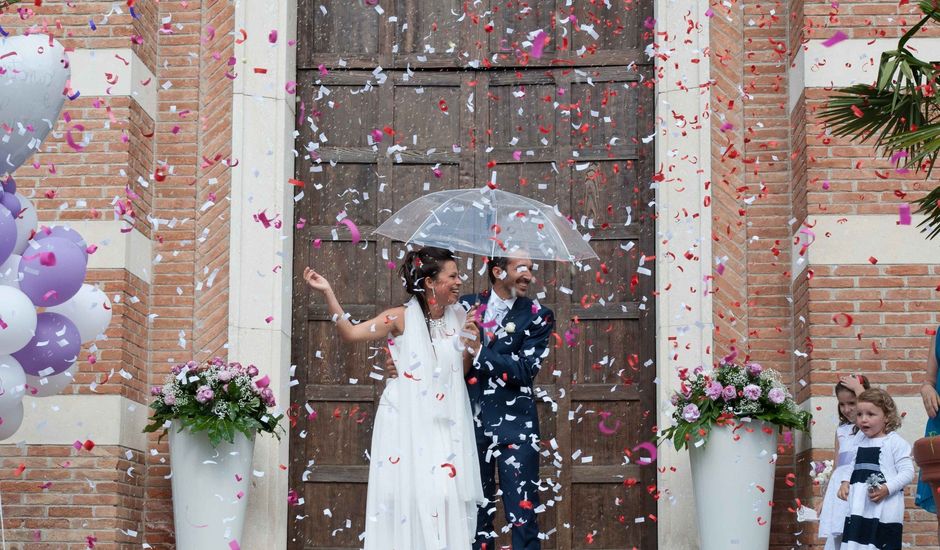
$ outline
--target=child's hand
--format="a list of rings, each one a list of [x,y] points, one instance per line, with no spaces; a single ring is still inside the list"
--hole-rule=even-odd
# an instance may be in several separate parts
[[[889,491],[886,485],[882,485],[877,489],[869,492],[869,497],[872,501],[876,503],[880,502],[888,496]]]
[[[849,494],[849,490],[850,486],[849,482],[846,481],[841,483],[840,487],[837,494],[838,498],[842,500],[847,500]]]
[[[839,378],[840,383],[858,395],[865,391],[865,388],[856,375],[851,375],[847,376],[843,376]]]

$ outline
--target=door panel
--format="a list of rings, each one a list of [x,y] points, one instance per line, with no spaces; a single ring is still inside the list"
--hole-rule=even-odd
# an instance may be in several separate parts
[[[300,0],[299,89],[296,177],[306,184],[295,208],[294,273],[311,264],[331,280],[348,314],[362,320],[407,299],[396,271],[406,247],[372,235],[374,228],[410,201],[428,192],[479,187],[488,182],[556,207],[586,234],[601,260],[577,263],[536,261],[533,296],[555,312],[557,334],[535,383],[542,438],[540,528],[545,549],[656,547],[656,465],[642,444],[651,441],[655,407],[654,230],[652,176],[654,119],[650,64],[640,50],[652,39],[643,23],[653,12],[648,2],[563,2],[380,0],[381,17],[368,1]],[[361,549],[372,420],[385,379],[383,346],[341,344],[321,298],[308,292],[299,276],[295,278],[292,350],[298,383],[293,389],[290,471],[291,485],[305,501],[290,509],[290,549]],[[460,255],[466,294],[488,288],[482,258]],[[541,28],[549,38],[539,60],[531,56],[532,33]],[[358,226],[363,240],[354,245],[348,227],[337,222],[346,216]],[[484,59],[493,70],[474,70],[468,61]],[[501,502],[497,512],[497,529],[505,526]],[[510,545],[508,532],[497,543]]]

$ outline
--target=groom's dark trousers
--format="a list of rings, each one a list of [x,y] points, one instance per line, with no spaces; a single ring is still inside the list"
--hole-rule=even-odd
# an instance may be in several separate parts
[[[539,429],[534,392],[534,383],[543,359],[547,354],[548,341],[554,327],[554,314],[526,297],[518,297],[499,325],[488,329],[494,337],[486,337],[480,354],[466,378],[469,396],[474,413],[484,495],[489,501],[479,510],[476,541],[472,547],[476,550],[497,550],[494,528],[497,483],[496,472],[507,523],[512,528],[512,550],[541,550],[536,510],[539,506],[538,484],[539,478]],[[489,293],[461,297],[468,308],[474,303],[487,304]]]
[[[473,546],[473,550],[482,550],[484,543],[486,550],[500,550],[496,540],[489,538],[494,529],[497,482],[495,476],[498,469],[499,475],[499,488],[502,492],[502,499],[507,525],[512,527],[512,550],[540,550],[539,530],[536,518],[535,509],[539,506],[538,483],[539,453],[529,442],[518,445],[501,445],[490,447],[484,444],[479,446],[481,475],[487,504],[479,510],[477,526],[477,537]],[[494,456],[497,449],[499,456]]]

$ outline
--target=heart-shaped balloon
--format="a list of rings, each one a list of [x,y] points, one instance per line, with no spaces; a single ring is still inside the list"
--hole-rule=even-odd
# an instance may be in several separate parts
[[[62,45],[45,34],[33,34],[26,36],[16,36],[0,39],[0,130],[0,175],[11,173],[25,162],[39,147],[56,123],[66,98],[65,91],[71,73],[68,58]]]

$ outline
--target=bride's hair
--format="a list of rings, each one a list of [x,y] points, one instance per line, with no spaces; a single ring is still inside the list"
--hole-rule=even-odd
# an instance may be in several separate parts
[[[430,314],[424,283],[425,279],[434,280],[441,271],[445,263],[449,261],[456,262],[456,258],[452,252],[446,249],[435,247],[425,247],[419,250],[412,250],[407,253],[399,271],[406,292],[417,299],[426,317]]]

